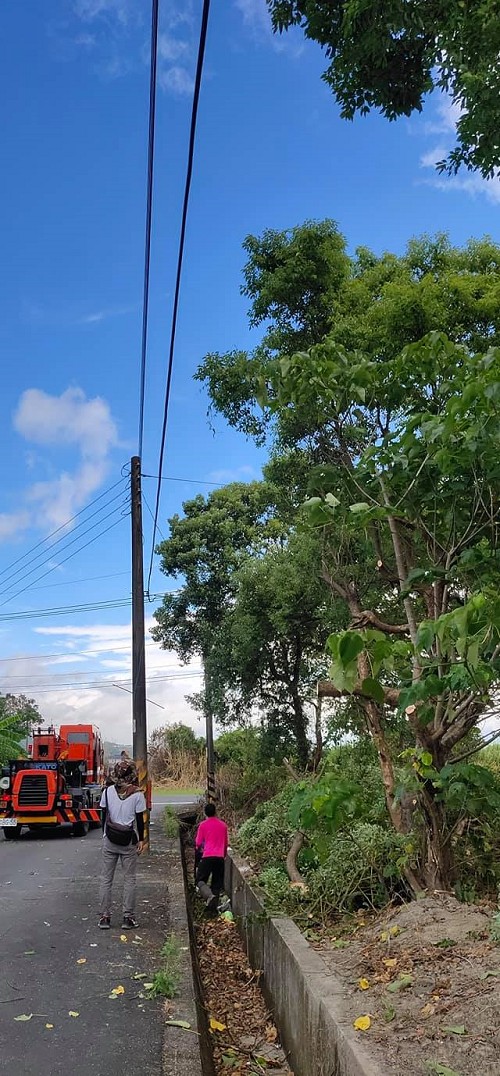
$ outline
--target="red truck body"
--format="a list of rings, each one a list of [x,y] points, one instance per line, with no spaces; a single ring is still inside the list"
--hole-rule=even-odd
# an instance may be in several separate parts
[[[32,829],[72,824],[75,835],[84,835],[89,827],[100,825],[99,803],[104,777],[104,751],[99,731],[94,725],[62,725],[58,733],[53,726],[34,731],[28,749],[30,758],[11,760],[4,769],[4,775],[0,782],[0,826],[6,839],[16,839],[25,825]]]

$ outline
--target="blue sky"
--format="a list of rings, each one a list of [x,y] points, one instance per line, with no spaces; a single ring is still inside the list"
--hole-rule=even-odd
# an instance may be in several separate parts
[[[137,450],[148,91],[149,0],[28,0],[2,5],[0,116],[3,154],[1,181],[2,284],[0,291],[3,420],[0,431],[4,468],[0,514],[0,617],[26,610],[27,618],[0,621],[0,691],[24,691],[37,699],[46,719],[98,721],[108,738],[130,740],[130,699],[111,683],[130,687],[129,607],[34,617],[37,610],[126,599],[130,593],[129,519],[121,514],[126,498],[126,481],[116,487],[123,466]],[[271,34],[264,0],[214,0],[208,37],[164,474],[194,482],[164,482],[160,524],[181,507],[183,500],[215,483],[258,476],[261,458],[255,447],[217,421],[215,435],[206,421],[207,400],[191,376],[205,352],[252,345],[244,300],[240,295],[243,237],[268,227],[287,228],[310,218],[334,217],[353,249],[359,244],[401,252],[410,235],[446,230],[456,244],[487,233],[498,239],[500,185],[468,175],[449,180],[439,177],[432,166],[453,142],[454,113],[444,100],[430,99],[422,116],[392,124],[376,116],[345,124],[320,76],[324,65],[320,51],[297,33],[278,40]],[[170,312],[201,0],[162,0],[150,323],[143,470],[157,474]],[[150,708],[151,725],[179,719],[196,721],[183,697],[198,684],[196,664],[191,679],[180,678],[176,658],[148,644],[149,697],[166,709]],[[27,552],[78,511],[77,521],[27,557]],[[151,590],[164,590],[165,581],[155,564]],[[147,503],[154,507],[155,483],[144,480]],[[145,509],[146,558],[151,544],[150,517]],[[113,523],[113,528],[84,549],[83,545]]]

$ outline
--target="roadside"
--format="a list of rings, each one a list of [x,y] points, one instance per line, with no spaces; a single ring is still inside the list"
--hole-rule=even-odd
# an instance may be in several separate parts
[[[74,1069],[81,1076],[94,1076],[98,1071],[110,1076],[122,1076],[132,1063],[145,1076],[164,1076],[165,999],[149,999],[144,983],[152,981],[160,960],[159,953],[170,931],[175,931],[178,913],[169,900],[168,887],[170,864],[168,843],[156,811],[151,854],[139,860],[137,932],[120,931],[120,879],[118,873],[112,931],[99,931],[96,926],[100,857],[100,832],[94,832],[79,840],[62,831],[43,838],[28,833],[15,843],[2,843],[0,850],[0,936],[2,968],[0,983],[0,1036],[2,1067],[20,1076],[62,1076]],[[189,951],[182,953],[182,961],[189,962]],[[182,1007],[182,994],[172,1007]],[[197,1072],[193,1066],[185,1072]]]

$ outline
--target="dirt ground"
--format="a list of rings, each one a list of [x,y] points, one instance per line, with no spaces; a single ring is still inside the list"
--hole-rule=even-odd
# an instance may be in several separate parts
[[[439,1076],[500,1076],[500,945],[492,940],[490,929],[494,910],[462,904],[449,895],[435,895],[397,908],[369,920],[360,913],[353,933],[335,936],[312,943],[329,967],[344,983],[353,1022],[364,1016],[358,1033],[386,1076],[423,1076],[430,1073]]]
[[[277,1030],[267,1009],[259,987],[258,974],[251,971],[234,923],[220,918],[200,920],[196,928],[199,960],[208,1017],[213,1039],[213,1050],[216,1072],[238,1076],[293,1076],[279,1042]]]

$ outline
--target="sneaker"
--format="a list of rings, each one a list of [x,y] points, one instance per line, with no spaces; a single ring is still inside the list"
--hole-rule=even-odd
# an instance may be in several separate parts
[[[121,929],[135,929],[138,927],[138,923],[134,916],[124,916],[121,926]]]
[[[206,901],[206,910],[210,912],[216,912],[218,904],[218,896],[213,896]]]
[[[109,916],[101,916],[98,923],[98,928],[103,930],[110,929],[111,921]]]

